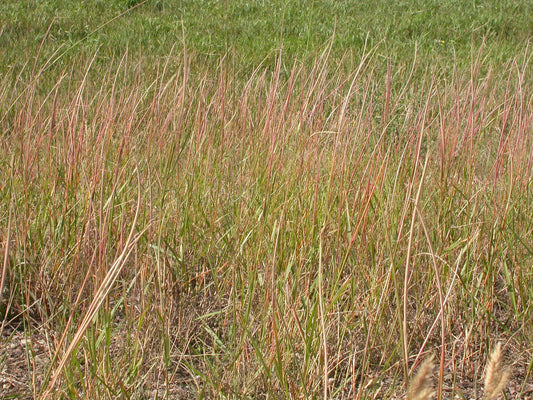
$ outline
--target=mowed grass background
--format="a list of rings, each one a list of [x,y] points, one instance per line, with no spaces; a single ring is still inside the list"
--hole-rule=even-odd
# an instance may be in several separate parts
[[[0,101],[2,278],[0,371],[5,397],[19,398],[248,399],[391,398],[402,395],[414,368],[431,353],[437,356],[438,397],[481,397],[481,379],[488,352],[499,339],[506,345],[508,363],[515,365],[509,397],[526,398],[533,364],[533,237],[533,98],[531,72],[532,3],[528,2],[344,1],[20,1],[7,0],[0,5]],[[10,347],[21,334],[26,340],[15,375]]]

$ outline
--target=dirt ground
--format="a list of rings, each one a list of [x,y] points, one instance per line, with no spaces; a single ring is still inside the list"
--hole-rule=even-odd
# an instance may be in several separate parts
[[[22,331],[8,326],[4,328],[0,340],[0,399],[10,399],[31,400],[35,399],[40,388],[48,367],[53,356],[53,344],[58,338],[52,333],[37,329],[29,336]],[[175,374],[170,384],[157,377],[161,375],[156,371],[152,371],[151,378],[142,392],[137,393],[133,398],[148,399],[193,399],[197,397],[197,389],[191,377]],[[459,381],[453,382],[453,374],[449,372],[444,375],[444,399],[451,399],[452,388],[455,384],[455,399],[476,400],[476,393],[481,393],[481,383],[470,380]],[[519,371],[526,371],[527,365],[514,366],[513,367],[513,377],[505,392],[507,399],[533,400],[533,382],[524,382],[525,376]],[[378,399],[383,398],[380,393],[391,392],[384,388],[376,392],[374,398]],[[403,392],[392,396],[392,399],[406,399]],[[380,385],[387,385],[386,380]],[[522,390],[522,396],[519,395]]]

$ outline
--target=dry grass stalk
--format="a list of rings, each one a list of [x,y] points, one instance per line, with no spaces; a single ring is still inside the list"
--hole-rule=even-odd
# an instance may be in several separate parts
[[[433,356],[431,356],[422,363],[417,373],[412,380],[409,386],[407,393],[407,400],[428,400],[432,398],[435,394],[432,382],[432,375],[434,367]]]
[[[484,398],[487,400],[492,400],[497,398],[498,394],[502,392],[506,385],[510,376],[511,371],[509,367],[502,368],[502,360],[501,343],[498,343],[491,354],[486,366],[484,386]]]

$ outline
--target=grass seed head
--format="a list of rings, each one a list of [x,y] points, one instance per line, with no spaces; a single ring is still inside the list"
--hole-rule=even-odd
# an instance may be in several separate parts
[[[412,380],[409,386],[407,394],[407,400],[428,400],[432,398],[435,394],[432,381],[432,375],[434,367],[433,356],[431,356],[422,363],[417,373]]]
[[[487,400],[491,400],[496,399],[498,395],[505,387],[509,379],[511,372],[510,367],[502,367],[502,357],[501,344],[499,341],[491,354],[486,366],[484,386],[484,398]]]

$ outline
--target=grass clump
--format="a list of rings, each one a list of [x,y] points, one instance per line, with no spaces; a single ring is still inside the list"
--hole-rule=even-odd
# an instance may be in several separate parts
[[[382,68],[375,48],[362,55],[357,70],[332,69],[326,50],[311,67],[296,63],[286,78],[281,72],[282,58],[274,70],[259,67],[245,82],[234,79],[231,63],[222,59],[214,76],[211,70],[191,72],[191,53],[166,61],[149,80],[142,63],[126,54],[98,81],[86,79],[92,64],[59,80],[52,91],[41,93],[39,76],[30,83],[4,84],[2,104],[3,150],[10,161],[3,201],[10,213],[9,244],[4,256],[12,309],[19,309],[30,330],[55,332],[49,344],[53,355],[45,382],[70,397],[79,395],[113,397],[124,391],[135,397],[147,391],[174,390],[193,396],[328,396],[347,398],[363,392],[392,394],[396,386],[370,378],[377,372],[400,379],[413,349],[430,344],[447,350],[452,333],[475,346],[490,332],[529,339],[517,329],[528,317],[531,292],[518,288],[529,280],[527,247],[509,246],[530,229],[521,204],[529,204],[530,82],[523,78],[528,67],[527,54],[498,70],[473,59],[472,71],[457,70],[451,77],[434,67],[419,70],[422,78],[413,83],[407,71]],[[511,279],[505,266],[511,263],[524,282]],[[471,364],[452,357],[453,371]],[[11,318],[4,325],[17,326]],[[433,327],[443,325],[439,335]]]
[[[277,49],[263,62],[252,62],[271,42],[258,40],[251,55],[242,56],[245,46],[232,34],[219,45],[229,51],[207,57],[202,47],[189,48],[189,35],[208,35],[209,29],[181,33],[179,45],[143,54],[138,48],[118,45],[112,31],[131,17],[138,22],[151,15],[141,4],[107,25],[87,15],[88,34],[55,62],[55,21],[45,39],[27,47],[27,58],[6,68],[0,81],[0,204],[2,248],[1,357],[0,376],[10,395],[74,398],[391,398],[404,391],[410,369],[429,348],[440,349],[438,389],[428,384],[432,363],[424,363],[410,387],[408,398],[481,397],[478,385],[484,345],[490,337],[503,337],[520,351],[515,379],[527,378],[531,346],[532,222],[532,88],[529,44],[514,37],[505,43],[514,51],[505,54],[487,36],[485,45],[474,38],[453,57],[413,46],[370,37],[349,51],[336,47],[346,36],[343,32],[311,53],[296,55],[290,46],[301,47],[300,36],[287,31],[276,37]],[[496,396],[507,377],[493,354],[488,369],[485,396]],[[217,4],[204,13],[222,13],[225,8],[245,17],[277,2]],[[112,50],[88,44],[106,33]],[[130,2],[115,2],[111,14],[126,12]],[[164,15],[172,4],[145,3]],[[325,11],[308,4],[310,21]],[[341,1],[331,8],[357,6]]]

